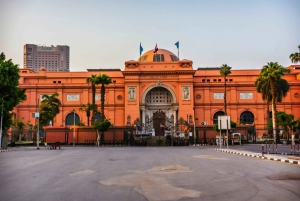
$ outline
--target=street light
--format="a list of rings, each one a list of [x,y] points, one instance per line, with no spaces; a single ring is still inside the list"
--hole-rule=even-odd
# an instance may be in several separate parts
[[[39,120],[40,116],[39,111],[39,98],[38,100],[38,108],[37,109],[38,111],[36,115],[37,119],[38,119],[37,132],[36,139],[37,137],[37,150],[41,149],[39,147]]]
[[[74,117],[74,121],[73,134],[73,146],[75,146],[75,109],[73,109]]]
[[[2,128],[3,114],[3,102],[4,98],[8,96],[9,95],[6,95],[1,97],[2,101],[2,105],[1,109],[2,107],[1,112],[1,119],[0,134],[0,149],[2,149]]]

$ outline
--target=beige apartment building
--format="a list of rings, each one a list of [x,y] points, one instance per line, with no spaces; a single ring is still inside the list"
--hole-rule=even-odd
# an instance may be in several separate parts
[[[69,72],[70,70],[69,64],[70,58],[70,50],[69,46],[64,45],[50,46],[42,46],[32,44],[28,44],[24,45],[24,56],[23,67],[32,70],[38,73],[41,67],[45,67],[47,71],[65,72]]]

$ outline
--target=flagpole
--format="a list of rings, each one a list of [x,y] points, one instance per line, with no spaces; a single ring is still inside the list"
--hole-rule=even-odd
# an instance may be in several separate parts
[[[178,48],[178,60],[179,58],[179,46]]]
[[[140,53],[139,62],[141,62],[141,41],[140,44]]]

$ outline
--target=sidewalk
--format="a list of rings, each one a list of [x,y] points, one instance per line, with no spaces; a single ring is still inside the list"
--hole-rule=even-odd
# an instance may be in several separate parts
[[[300,165],[300,157],[298,156],[292,156],[280,154],[264,154],[262,157],[262,153],[256,152],[246,151],[242,150],[226,149],[220,149],[216,148],[215,150],[221,152],[234,154],[246,156],[250,157],[254,157],[264,159],[276,161],[287,163],[295,164]]]

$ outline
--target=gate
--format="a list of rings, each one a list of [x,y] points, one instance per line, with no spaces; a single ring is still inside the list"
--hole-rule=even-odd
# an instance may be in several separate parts
[[[164,112],[161,110],[156,111],[158,112],[153,113],[153,129],[155,129],[155,136],[164,136],[165,132],[165,122],[166,116]]]

